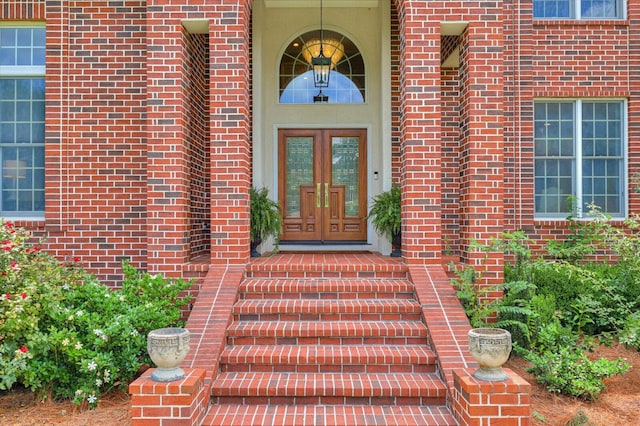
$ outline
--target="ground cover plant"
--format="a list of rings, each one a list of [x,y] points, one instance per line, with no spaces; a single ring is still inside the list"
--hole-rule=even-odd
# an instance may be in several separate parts
[[[81,267],[77,259],[72,258],[62,262],[40,250],[39,245],[31,243],[32,237],[27,231],[8,222],[0,222],[0,390],[6,390],[18,385],[31,389],[41,398],[70,399],[79,404],[91,407],[96,405],[101,394],[124,387],[133,379],[142,365],[150,363],[146,349],[146,334],[153,329],[180,324],[181,308],[190,300],[180,294],[192,284],[183,280],[168,280],[160,276],[141,273],[125,261],[122,265],[125,278],[120,289],[110,289]]]
[[[581,221],[569,217],[571,236],[563,242],[549,242],[544,252],[534,257],[528,247],[531,242],[523,232],[506,233],[487,247],[475,246],[487,252],[502,250],[509,260],[505,268],[505,282],[496,288],[503,291],[504,298],[488,302],[485,296],[497,289],[476,286],[483,271],[468,268],[459,272],[453,283],[473,327],[494,326],[508,329],[513,334],[514,352],[532,363],[528,370],[550,391],[590,400],[595,400],[605,387],[603,379],[627,371],[630,366],[621,359],[591,359],[588,355],[595,346],[616,341],[638,350],[640,346],[640,244],[638,216],[627,220],[624,224],[614,223],[592,205],[589,220]]]

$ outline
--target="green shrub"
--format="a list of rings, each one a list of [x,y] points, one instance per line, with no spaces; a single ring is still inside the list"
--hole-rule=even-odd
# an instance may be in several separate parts
[[[640,350],[640,312],[636,311],[628,317],[622,329],[619,333],[618,337],[620,342],[621,343],[634,348],[637,350]]]
[[[592,362],[582,351],[571,346],[560,346],[558,352],[545,351],[541,353],[530,352],[525,358],[533,364],[528,371],[535,375],[538,382],[545,385],[549,391],[570,395],[587,400],[595,400],[605,387],[602,379],[618,374],[622,374],[630,368],[629,364],[624,362],[620,359],[616,360],[610,360],[602,358]]]
[[[640,256],[640,240],[637,235],[639,225],[637,219],[630,222],[626,230],[615,227],[596,209],[591,209],[595,212],[593,221],[576,221],[570,218],[572,234],[565,242],[548,244],[549,255],[532,259],[527,247],[528,242],[522,233],[506,234],[486,247],[471,245],[485,252],[501,250],[514,262],[505,264],[505,282],[502,286],[485,287],[477,286],[483,271],[465,267],[452,282],[473,327],[490,326],[505,328],[511,332],[515,351],[532,363],[530,370],[550,391],[572,395],[585,399],[595,399],[604,387],[603,378],[622,373],[630,367],[621,360],[600,359],[592,361],[585,354],[595,342],[610,344],[616,336],[622,343],[639,349],[640,323]],[[587,262],[586,258],[601,248],[606,243],[616,257],[616,262]],[[487,300],[486,295],[496,290],[503,290],[503,297],[498,300]]]
[[[0,389],[8,389],[18,382],[43,396],[55,399],[71,398],[75,403],[95,406],[100,395],[114,388],[127,385],[135,376],[142,365],[150,362],[146,350],[146,334],[153,329],[179,324],[180,308],[189,302],[187,297],[180,297],[181,292],[189,287],[191,283],[181,280],[167,280],[158,275],[139,273],[127,263],[123,263],[125,278],[121,289],[110,290],[79,266],[76,259],[62,263],[41,251],[38,246],[29,244],[30,233],[7,222],[0,224],[0,285],[3,295],[0,304]]]

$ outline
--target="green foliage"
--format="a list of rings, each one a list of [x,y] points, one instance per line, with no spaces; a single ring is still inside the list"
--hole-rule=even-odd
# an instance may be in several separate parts
[[[282,217],[279,204],[268,197],[268,189],[264,187],[258,190],[252,187],[250,189],[250,237],[252,240],[258,237],[264,240],[270,236],[274,237],[277,248],[280,235],[282,232]]]
[[[609,344],[616,338],[623,344],[639,349],[640,321],[640,251],[639,225],[637,217],[626,220],[624,228],[613,224],[596,208],[591,206],[591,221],[579,221],[569,218],[572,235],[565,242],[547,244],[548,254],[533,259],[528,249],[528,241],[523,233],[506,233],[486,246],[477,248],[487,253],[498,250],[513,255],[504,257],[514,261],[505,265],[505,281],[503,285],[483,289],[476,284],[483,272],[467,268],[459,273],[453,283],[473,327],[494,326],[508,329],[512,334],[515,350],[532,363],[531,372],[552,391],[564,393],[586,399],[595,399],[604,387],[603,378],[626,371],[629,367],[622,360],[590,359],[585,355],[595,342]],[[598,262],[585,260],[589,256],[606,246],[615,257],[616,262]],[[504,297],[496,301],[488,301],[486,295],[494,290],[503,290]]]
[[[560,346],[558,352],[547,351],[540,353],[531,352],[525,358],[533,364],[528,371],[535,375],[539,383],[546,385],[549,391],[570,395],[587,400],[595,400],[605,387],[602,379],[618,374],[622,374],[630,368],[629,364],[624,362],[620,359],[616,360],[610,360],[603,358],[593,361],[588,358],[582,350],[569,346]]]
[[[635,348],[636,350],[640,350],[640,312],[636,311],[629,316],[626,321],[624,325],[618,336],[620,342],[628,346]]]
[[[391,189],[376,196],[373,200],[373,205],[369,213],[367,218],[371,220],[372,225],[379,234],[386,235],[390,242],[393,236],[399,234],[401,230],[401,192],[399,187],[394,182]]]
[[[510,282],[499,286],[481,287],[477,286],[477,272],[472,268],[466,268],[456,272],[457,278],[451,282],[457,290],[457,294],[473,327],[494,327],[507,329],[514,337],[514,341],[527,346],[530,339],[530,325],[533,313],[525,296],[534,290],[529,282],[523,281]],[[489,298],[489,294],[496,291],[503,291],[503,298],[497,300]],[[497,314],[497,321],[488,320]]]
[[[0,287],[3,295],[0,299],[0,389],[8,389],[18,382],[43,396],[58,399],[68,398],[79,404],[95,406],[101,394],[117,387],[126,386],[143,364],[150,362],[146,350],[146,334],[153,329],[178,324],[181,309],[190,299],[179,295],[192,284],[182,280],[167,280],[158,275],[139,273],[126,262],[122,264],[125,276],[122,289],[110,290],[81,268],[76,258],[62,263],[40,251],[39,246],[29,244],[31,237],[26,231],[7,222],[0,225]]]
[[[562,326],[558,320],[554,321],[540,328],[534,343],[534,349],[521,351],[526,359],[532,363],[528,371],[535,375],[538,382],[546,385],[549,391],[567,394],[587,400],[594,400],[605,387],[603,379],[616,374],[621,374],[628,370],[630,366],[622,360],[610,360],[603,358],[593,361],[584,354],[591,348],[587,341],[581,341],[578,336],[571,328]]]

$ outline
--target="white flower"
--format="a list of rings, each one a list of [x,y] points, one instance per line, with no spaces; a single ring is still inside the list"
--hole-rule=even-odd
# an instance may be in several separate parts
[[[75,313],[77,314],[75,315],[79,317],[83,315],[83,311],[81,310],[79,310]]]
[[[69,340],[70,339],[67,338],[63,339],[61,343],[64,347],[68,346],[69,342]]]
[[[72,315],[71,314],[68,318],[68,321],[72,321],[74,320],[74,316]]]
[[[75,391],[75,393],[78,397],[79,396],[83,394],[83,391],[80,389],[79,389]]]
[[[69,290],[70,288],[70,286],[69,285],[65,283],[62,287],[64,290]]]
[[[87,401],[90,403],[88,404],[93,404],[97,401],[97,397],[93,394],[88,396]]]
[[[111,297],[109,293],[106,293],[105,296],[105,298],[110,298]]]
[[[108,379],[110,376],[110,370],[106,369],[104,372],[104,376],[105,380],[109,380]]]
[[[77,350],[81,350],[82,348],[82,344],[81,342],[77,342],[75,346],[76,351]]]
[[[87,367],[89,371],[93,371],[96,370],[97,366],[97,364],[93,361],[91,361],[87,366]]]
[[[137,336],[139,334],[137,330],[136,331],[135,329],[131,331],[130,335],[133,336]]]
[[[98,329],[94,329],[93,332],[96,336],[101,337],[103,334],[102,330]]]
[[[103,382],[101,379],[96,379],[96,386],[98,387],[102,386]]]

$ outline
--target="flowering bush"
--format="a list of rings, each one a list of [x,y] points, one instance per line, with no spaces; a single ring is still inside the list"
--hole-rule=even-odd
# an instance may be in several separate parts
[[[96,278],[81,268],[76,259],[62,263],[29,243],[31,237],[29,233],[9,222],[0,222],[0,343],[0,389],[9,389],[17,382],[39,393],[56,399],[69,398],[77,403],[95,406],[100,395],[119,386],[126,386],[135,376],[142,365],[150,362],[146,350],[146,334],[153,329],[179,324],[180,308],[190,301],[180,295],[191,283],[181,280],[167,280],[160,276],[140,273],[127,262],[123,263],[124,280],[121,289],[110,289],[98,282]]]

